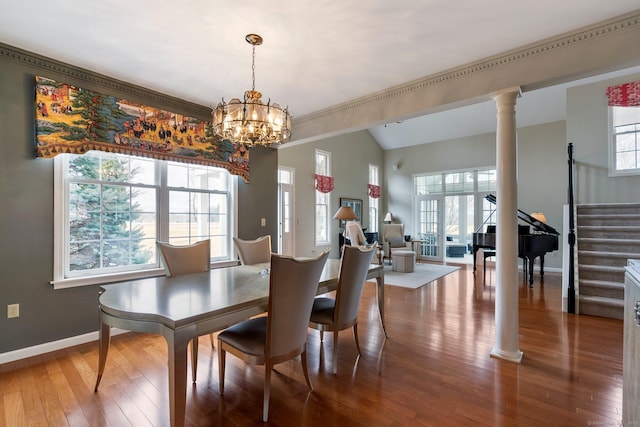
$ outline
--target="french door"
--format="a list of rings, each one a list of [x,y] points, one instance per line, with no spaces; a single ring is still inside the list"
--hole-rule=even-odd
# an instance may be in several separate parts
[[[442,245],[443,241],[442,235],[443,227],[443,213],[441,207],[443,203],[443,196],[425,196],[418,199],[417,204],[417,235],[412,237],[414,240],[419,241],[417,251],[417,257],[419,260],[442,261],[443,257]]]

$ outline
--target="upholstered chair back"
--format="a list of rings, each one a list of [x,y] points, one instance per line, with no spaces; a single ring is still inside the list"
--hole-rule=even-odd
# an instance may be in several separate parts
[[[166,276],[176,276],[185,274],[210,271],[210,240],[208,239],[189,245],[178,246],[163,242],[157,242],[165,269]]]
[[[234,237],[233,240],[239,255],[241,263],[244,265],[250,265],[270,262],[271,256],[271,239],[270,235],[266,235],[253,240],[245,240]]]

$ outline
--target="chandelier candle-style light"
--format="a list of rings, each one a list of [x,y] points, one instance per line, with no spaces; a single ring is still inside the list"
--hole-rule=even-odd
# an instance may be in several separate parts
[[[248,146],[279,144],[286,142],[291,136],[291,118],[287,108],[281,108],[279,104],[269,101],[265,104],[261,101],[262,94],[255,90],[255,47],[263,42],[262,37],[256,34],[247,34],[245,40],[253,46],[252,61],[252,89],[245,92],[243,101],[237,98],[232,99],[227,104],[223,98],[212,113],[214,130],[216,135],[231,142],[244,144]]]

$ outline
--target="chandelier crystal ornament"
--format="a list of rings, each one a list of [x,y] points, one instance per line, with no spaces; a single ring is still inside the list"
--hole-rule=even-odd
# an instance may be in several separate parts
[[[247,145],[245,146],[280,144],[288,141],[291,135],[291,117],[287,108],[282,108],[278,103],[271,103],[270,99],[266,104],[261,100],[262,94],[255,90],[255,47],[263,42],[262,37],[256,34],[249,34],[244,38],[252,47],[252,89],[245,92],[243,101],[237,98],[232,99],[227,104],[223,98],[212,113],[214,133],[220,138],[231,141],[233,143]]]

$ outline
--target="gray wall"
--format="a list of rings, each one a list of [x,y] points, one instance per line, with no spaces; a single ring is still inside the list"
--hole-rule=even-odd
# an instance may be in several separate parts
[[[640,73],[610,80],[576,87],[568,89],[567,104],[567,135],[568,141],[573,143],[575,149],[574,156],[576,163],[576,203],[588,204],[593,203],[607,203],[636,202],[640,201],[640,176],[608,177],[609,145],[608,110],[606,92],[607,87],[619,84],[640,80]]]
[[[34,158],[34,75],[40,75],[120,97],[208,120],[209,109],[132,86],[34,55],[17,51],[19,55],[7,55],[0,57],[0,204],[0,353],[96,331],[98,327],[97,303],[98,285],[59,290],[53,290],[49,282],[52,278],[53,266],[53,159]],[[276,237],[277,203],[277,149],[251,149],[251,184],[244,184],[240,178],[239,195],[238,229],[241,236],[248,237],[266,234]],[[6,305],[20,303],[20,318],[6,319]],[[261,217],[267,218],[267,227],[259,227]]]
[[[340,196],[363,200],[363,213],[362,224],[368,224],[368,164],[378,165],[382,178],[383,170],[383,151],[367,130],[352,133],[298,145],[284,146],[279,149],[279,165],[294,168],[295,172],[295,256],[312,256],[320,251],[327,250],[325,246],[316,248],[314,242],[314,219],[315,201],[314,176],[315,166],[314,152],[317,148],[331,153],[331,172],[334,179],[335,188],[330,194],[330,216],[338,209]],[[338,227],[338,221],[331,219],[330,224],[331,252],[330,257],[338,259],[338,235],[344,230]],[[384,196],[381,196],[379,206],[384,213]],[[383,186],[383,195],[387,191]]]
[[[412,193],[412,175],[416,174],[489,167],[496,167],[496,138],[495,133],[481,135],[385,151],[385,166],[386,186],[389,190],[387,207],[394,217],[394,222],[404,223],[406,234],[414,234],[413,198]],[[549,225],[562,234],[562,206],[566,201],[568,179],[564,121],[517,129],[518,169],[518,208],[528,213],[535,212],[544,212]],[[562,263],[561,251],[545,258],[545,265],[551,268],[560,268]],[[393,165],[397,165],[397,171],[393,170]]]

